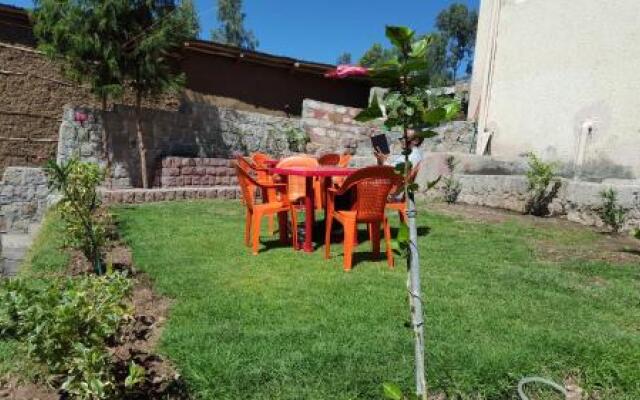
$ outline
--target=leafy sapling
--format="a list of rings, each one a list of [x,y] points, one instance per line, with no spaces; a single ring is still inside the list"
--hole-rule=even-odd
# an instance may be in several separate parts
[[[460,193],[462,189],[462,185],[460,181],[456,179],[454,174],[456,169],[459,162],[455,158],[453,155],[448,155],[445,161],[447,166],[448,171],[448,175],[442,178],[443,182],[443,188],[445,200],[448,204],[455,204],[457,201]]]
[[[598,214],[603,222],[613,233],[618,233],[625,223],[628,212],[628,210],[619,205],[618,196],[617,192],[612,188],[610,188],[599,192],[602,202],[600,209],[598,210]]]
[[[548,206],[556,195],[560,184],[556,177],[556,164],[545,162],[535,154],[531,152],[527,154],[529,168],[526,174],[529,197],[526,208],[526,213],[538,216],[546,216],[549,212]]]
[[[102,250],[106,240],[106,228],[109,217],[108,213],[100,213],[98,210],[101,203],[97,191],[97,187],[104,179],[104,170],[94,163],[81,162],[76,159],[72,159],[59,165],[52,161],[48,162],[45,168],[48,179],[49,188],[58,192],[63,196],[57,206],[65,226],[65,238],[68,245],[81,251],[92,264],[95,272],[99,274],[105,273],[102,257]]]
[[[434,128],[457,115],[460,109],[460,103],[454,100],[444,100],[434,95],[424,87],[430,81],[427,56],[431,41],[431,37],[417,38],[415,32],[407,27],[395,26],[386,26],[386,35],[394,48],[394,56],[368,70],[369,74],[376,85],[389,88],[380,101],[374,96],[369,107],[363,110],[355,119],[364,122],[385,117],[384,126],[388,129],[401,128],[404,160],[402,174],[406,182],[410,182],[410,163],[411,143],[414,138],[428,138],[437,135]],[[397,239],[401,247],[407,250],[408,286],[411,317],[415,340],[415,358],[416,394],[423,399],[427,399],[424,352],[424,331],[423,302],[420,280],[420,266],[417,242],[416,209],[414,196],[418,185],[405,185],[404,189],[407,206],[407,224],[401,223]]]

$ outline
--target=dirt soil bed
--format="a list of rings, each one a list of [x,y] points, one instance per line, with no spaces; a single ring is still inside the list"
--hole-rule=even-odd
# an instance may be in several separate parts
[[[189,398],[185,384],[170,361],[155,353],[170,306],[170,300],[153,292],[152,283],[147,275],[138,272],[133,268],[131,253],[127,247],[119,244],[108,249],[105,259],[116,270],[128,270],[134,281],[134,287],[130,298],[133,308],[133,318],[124,326],[118,341],[110,345],[109,349],[115,361],[115,374],[117,382],[123,382],[128,372],[129,363],[133,361],[145,369],[145,379],[135,390],[129,391],[122,399],[161,399],[176,400]],[[67,398],[45,385],[30,383],[13,376],[0,377],[0,399],[22,400],[28,399],[50,400]],[[92,272],[92,266],[80,252],[72,251],[69,266],[65,274],[75,276]]]

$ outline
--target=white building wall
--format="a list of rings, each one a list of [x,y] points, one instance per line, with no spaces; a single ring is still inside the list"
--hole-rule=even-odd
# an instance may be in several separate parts
[[[490,137],[490,154],[502,157],[513,157],[532,151],[548,159],[560,160],[579,174],[591,178],[640,178],[640,0],[482,0],[470,104],[470,118],[477,119],[479,130],[477,151],[482,154]]]

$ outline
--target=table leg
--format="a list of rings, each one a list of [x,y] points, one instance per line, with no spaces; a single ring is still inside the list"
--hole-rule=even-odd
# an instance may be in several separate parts
[[[313,177],[306,177],[306,181],[305,212],[305,241],[302,249],[306,252],[313,252],[313,242],[312,238],[315,219],[314,191],[313,182]]]

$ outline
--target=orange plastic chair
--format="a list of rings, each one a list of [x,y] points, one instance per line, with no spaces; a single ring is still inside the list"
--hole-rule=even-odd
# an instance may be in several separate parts
[[[386,206],[386,209],[390,210],[397,211],[401,222],[406,223],[407,213],[406,199],[404,195],[404,185],[400,184],[398,187],[394,188],[394,192],[391,197]],[[419,163],[410,171],[408,183],[410,184],[413,183],[419,171],[421,163]]]
[[[300,200],[304,199],[306,195],[306,178],[299,176],[287,176],[287,199],[290,205],[290,209],[292,217],[294,248],[298,250],[297,235],[297,212],[303,209]],[[309,156],[301,155],[303,156],[293,156],[282,159],[276,166],[277,168],[296,167],[318,167],[318,160]],[[319,196],[318,190],[316,182],[314,182],[314,192],[316,201],[318,200]]]
[[[269,172],[268,167],[264,162],[272,158],[268,155],[260,152],[251,153],[251,159],[253,163],[252,168],[255,171],[258,181],[268,185],[274,183],[273,176]],[[275,190],[271,188],[267,188],[262,190],[261,194],[263,198],[267,199],[267,201],[274,201],[276,194]],[[268,220],[268,229],[272,234],[274,231],[274,219],[271,215]]]
[[[245,244],[251,247],[254,255],[258,254],[259,239],[261,226],[261,221],[263,216],[269,216],[278,215],[280,223],[280,234],[281,240],[286,240],[286,226],[287,214],[290,209],[289,203],[286,194],[286,184],[282,183],[276,183],[268,184],[259,182],[254,178],[243,168],[239,162],[235,162],[235,166],[244,201],[246,207],[245,230]],[[255,202],[255,188],[263,189],[273,189],[281,193],[281,200],[269,201],[264,201],[260,204]]]
[[[388,195],[393,188],[401,185],[402,179],[390,166],[373,166],[361,169],[348,176],[340,188],[328,190],[328,201],[325,238],[325,258],[330,258],[330,248],[331,230],[334,219],[341,223],[344,229],[344,258],[343,265],[345,271],[350,271],[352,266],[352,257],[357,231],[357,223],[364,223],[368,224],[374,255],[380,255],[380,224],[383,225],[387,261],[390,268],[394,264],[391,246],[391,239],[390,226],[384,212]],[[355,200],[350,210],[344,211],[335,209],[335,197],[344,194],[351,189],[355,190]]]
[[[331,153],[329,154],[325,154],[318,158],[318,163],[321,165],[337,166],[339,164],[341,156],[338,154]]]
[[[342,154],[341,156],[340,154],[340,159],[338,165],[338,166],[343,167],[348,167],[349,163],[352,158],[352,155],[350,154]]]

